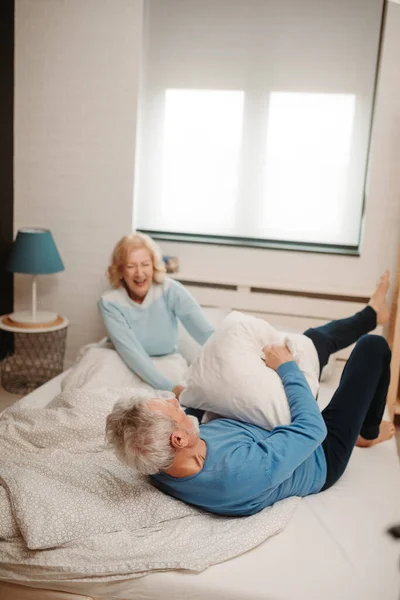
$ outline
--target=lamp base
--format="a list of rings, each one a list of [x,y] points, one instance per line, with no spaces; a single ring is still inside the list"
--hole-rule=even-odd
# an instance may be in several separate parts
[[[8,318],[15,326],[19,326],[28,328],[31,327],[49,326],[53,324],[57,321],[58,317],[57,313],[46,311],[37,311],[35,320],[33,320],[33,316],[31,311],[19,311],[9,315]]]

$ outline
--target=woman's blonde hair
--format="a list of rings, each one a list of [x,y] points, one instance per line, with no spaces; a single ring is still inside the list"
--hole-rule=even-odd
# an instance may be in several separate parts
[[[152,259],[153,267],[153,281],[160,284],[164,281],[166,270],[165,265],[162,259],[162,253],[159,247],[150,236],[142,233],[135,233],[122,237],[116,245],[111,256],[111,263],[108,268],[107,273],[110,284],[113,288],[117,288],[122,285],[121,278],[121,269],[127,261],[130,252],[136,249],[144,248],[149,251]]]

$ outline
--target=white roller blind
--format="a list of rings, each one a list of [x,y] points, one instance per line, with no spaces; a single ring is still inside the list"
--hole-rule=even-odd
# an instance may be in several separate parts
[[[145,34],[135,206],[135,226],[143,230],[356,247],[359,240],[383,2],[379,0],[200,0],[145,0]]]

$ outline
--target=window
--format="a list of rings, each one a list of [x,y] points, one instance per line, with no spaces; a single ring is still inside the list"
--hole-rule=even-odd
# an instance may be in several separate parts
[[[280,3],[266,0],[145,0],[144,52],[134,218],[136,228],[166,237],[198,239],[232,242],[302,244],[340,249],[357,250],[359,244],[383,2],[379,0],[290,0]]]
[[[243,109],[243,92],[232,91],[180,90],[167,90],[165,104],[165,120],[163,138],[161,204],[152,222],[162,229],[185,232],[219,234],[223,231],[234,235],[235,213],[238,191]]]
[[[268,238],[323,243],[328,240],[332,243],[340,243],[348,226],[345,219],[347,192],[351,166],[350,155],[353,130],[355,95],[345,94],[271,93],[265,159],[263,200],[258,229],[259,235],[266,234]],[[357,240],[359,223],[357,218],[348,232],[348,238]],[[361,193],[357,210],[361,214]]]

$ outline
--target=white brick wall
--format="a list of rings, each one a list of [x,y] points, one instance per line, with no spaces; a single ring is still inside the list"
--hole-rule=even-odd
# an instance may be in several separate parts
[[[95,302],[107,284],[104,274],[112,248],[118,238],[131,229],[139,57],[142,26],[142,0],[16,0],[15,107],[15,230],[27,225],[47,227],[52,231],[66,268],[63,273],[38,278],[38,308],[56,310],[70,319],[68,342],[67,365],[73,360],[79,346],[103,336],[103,330]],[[16,279],[15,308],[24,308],[30,304],[30,277],[19,275]]]

